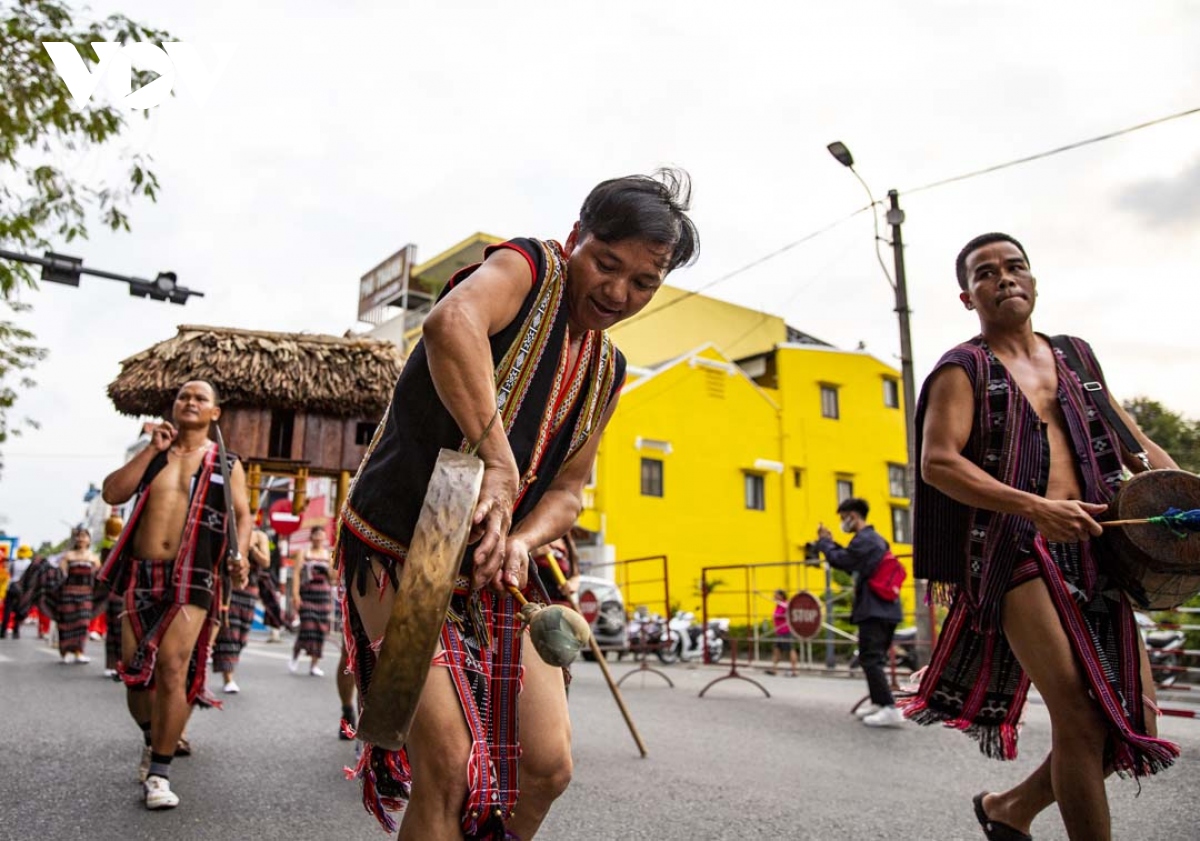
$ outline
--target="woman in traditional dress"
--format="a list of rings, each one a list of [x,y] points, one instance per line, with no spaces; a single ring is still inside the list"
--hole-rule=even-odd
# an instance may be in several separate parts
[[[307,654],[311,659],[309,674],[320,678],[325,674],[318,664],[322,655],[324,642],[331,629],[333,606],[333,568],[324,525],[312,528],[310,548],[295,559],[291,589],[293,604],[297,605],[300,623],[289,669],[293,673],[297,672],[301,653]]]
[[[100,564],[99,558],[91,549],[91,535],[84,527],[77,527],[73,533],[73,547],[63,554],[60,560],[60,569],[64,578],[56,600],[56,617],[58,629],[58,642],[61,662],[68,663],[68,655],[72,655],[74,663],[87,663],[91,661],[84,652],[93,611],[93,598],[96,572]]]

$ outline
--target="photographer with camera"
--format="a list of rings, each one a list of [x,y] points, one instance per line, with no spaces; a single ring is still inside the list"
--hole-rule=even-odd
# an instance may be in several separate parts
[[[851,622],[859,628],[859,659],[865,674],[872,704],[858,713],[865,725],[873,727],[900,727],[904,721],[903,715],[896,707],[884,669],[896,626],[902,620],[902,608],[899,599],[888,601],[880,597],[868,583],[890,552],[889,543],[866,522],[869,511],[869,505],[862,499],[851,497],[843,501],[837,508],[842,531],[854,535],[845,548],[834,541],[831,533],[822,523],[818,529],[816,546],[830,565],[854,575],[854,598]]]

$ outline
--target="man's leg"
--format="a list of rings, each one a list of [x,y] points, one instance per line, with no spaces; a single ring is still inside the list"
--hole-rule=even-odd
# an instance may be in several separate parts
[[[356,726],[356,711],[354,698],[355,692],[355,676],[349,672],[349,663],[346,649],[343,643],[340,649],[340,655],[335,676],[338,694],[341,705],[342,719],[352,728]],[[350,739],[339,726],[339,738],[346,740]]]
[[[398,831],[397,841],[459,841],[462,837],[461,821],[467,793],[467,766],[470,755],[471,739],[448,669],[435,666],[430,669],[407,740],[407,751],[412,774],[411,796]],[[383,578],[385,588],[382,594],[369,590],[364,598],[351,586],[350,591],[368,639],[377,640],[383,636],[395,598],[395,592],[375,563],[376,579]]]
[[[1026,831],[1034,818],[1043,810],[1054,804],[1055,798],[1052,780],[1051,761],[1052,754],[1048,754],[1037,770],[1017,786],[1007,792],[987,795],[983,802],[985,813],[990,817]],[[1152,680],[1148,655],[1144,645],[1139,645],[1144,700],[1156,705],[1156,688]],[[1158,736],[1157,713],[1153,707],[1146,705],[1144,710],[1147,735]],[[1104,774],[1106,778],[1112,773],[1111,767],[1105,767]]]
[[[520,795],[508,828],[523,841],[528,841],[534,837],[554,801],[565,792],[572,778],[571,729],[562,669],[548,665],[540,659],[526,633],[523,642],[522,662],[524,669],[522,690],[518,698],[519,730],[522,751],[518,766]]]
[[[173,757],[192,710],[187,699],[187,686],[188,666],[193,650],[205,623],[205,610],[197,606],[185,605],[179,609],[162,637],[155,664],[155,695],[153,705],[151,746],[156,757]]]
[[[127,687],[126,696],[128,709],[133,719],[144,732],[148,733],[151,722],[154,692],[150,690],[138,689]],[[138,643],[129,616],[123,616],[121,622],[122,662],[130,663],[134,658]]]
[[[894,700],[884,666],[888,656],[894,624],[878,620],[865,620],[859,626],[859,640],[860,662],[864,672],[872,703],[881,708],[894,707]]]
[[[1034,817],[1052,803],[1057,802],[1071,841],[1105,841],[1110,838],[1110,819],[1104,783],[1106,773],[1103,756],[1108,727],[1097,705],[1090,699],[1087,685],[1044,582],[1039,577],[1006,593],[1001,611],[1005,635],[1016,657],[1043,698],[1051,718],[1052,748],[1050,756],[1029,778],[1007,793],[986,797],[983,806],[989,817],[1027,833]]]

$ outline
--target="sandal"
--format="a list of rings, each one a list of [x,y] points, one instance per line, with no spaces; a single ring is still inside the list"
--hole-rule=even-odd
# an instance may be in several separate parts
[[[983,808],[983,799],[988,792],[982,792],[973,798],[974,811],[978,821],[988,841],[1032,841],[1032,837],[1008,825],[989,818]]]

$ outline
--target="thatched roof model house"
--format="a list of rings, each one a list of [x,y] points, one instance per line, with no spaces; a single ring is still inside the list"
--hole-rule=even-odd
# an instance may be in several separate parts
[[[343,478],[355,471],[386,408],[404,361],[398,348],[391,342],[362,337],[340,337],[300,333],[279,333],[182,324],[176,335],[122,361],[120,374],[107,389],[117,411],[132,416],[167,416],[179,386],[188,380],[203,379],[212,382],[220,392],[222,403],[221,427],[227,447],[251,467],[277,475],[322,475]]]

